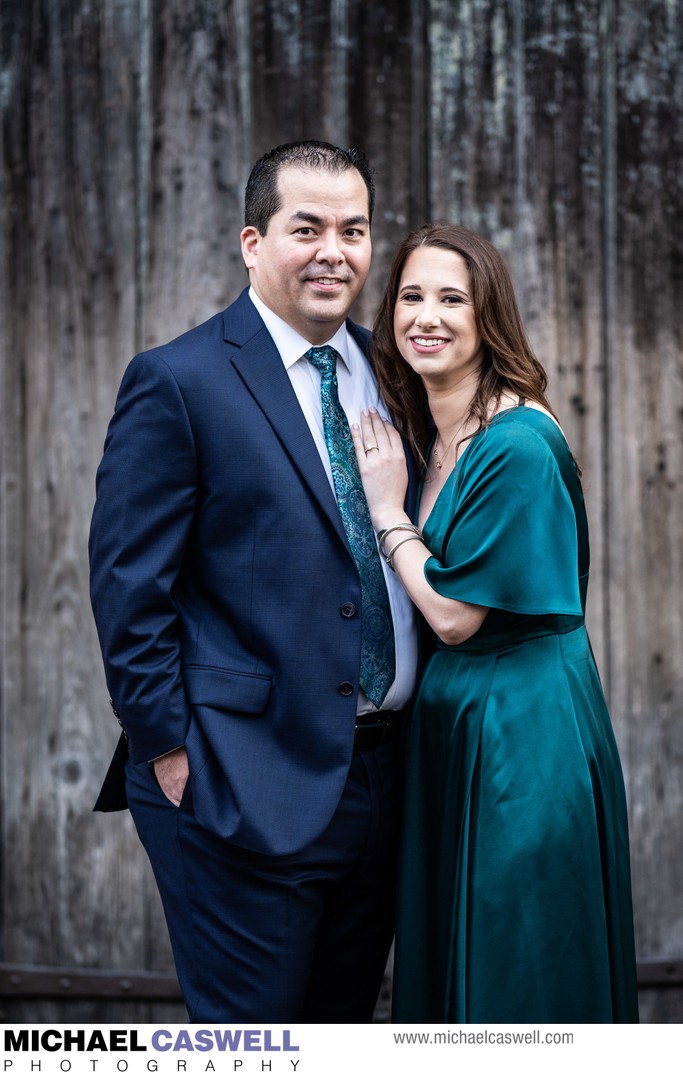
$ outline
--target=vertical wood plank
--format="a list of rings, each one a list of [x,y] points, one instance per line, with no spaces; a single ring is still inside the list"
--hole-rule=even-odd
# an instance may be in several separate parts
[[[683,951],[683,915],[679,904],[683,881],[683,726],[683,670],[681,481],[683,473],[683,373],[681,340],[683,203],[683,49],[680,7],[662,2],[646,9],[633,0],[626,0],[615,7],[616,147],[615,220],[616,294],[609,367],[610,395],[610,588],[613,710],[628,772],[631,806],[631,835],[639,953],[651,957]],[[659,1012],[672,1012],[670,1000],[649,992],[644,1001],[644,1018],[657,1020]],[[683,1018],[683,1003],[679,996],[676,1020]]]
[[[6,282],[8,353],[3,411],[3,429],[12,499],[7,516],[4,547],[2,748],[3,760],[3,957],[8,960],[135,967],[150,949],[150,939],[165,934],[159,911],[151,930],[143,909],[158,900],[127,815],[106,821],[90,809],[115,739],[88,602],[86,537],[93,496],[93,477],[122,367],[133,352],[136,320],[135,255],[135,92],[138,25],[135,6],[113,1],[97,6],[46,0],[14,14],[10,24],[9,79],[3,212],[7,226],[3,261]],[[30,1006],[13,1004],[13,1018],[54,1019],[65,1009],[48,1002]],[[74,1011],[85,1015],[93,1009],[82,1003]],[[120,1006],[97,1011],[122,1014]]]
[[[149,0],[151,17],[149,93],[150,154],[146,174],[147,191],[142,195],[146,209],[140,226],[146,230],[144,248],[149,254],[140,271],[144,276],[144,347],[167,341],[221,309],[248,283],[239,248],[239,235],[242,225],[243,193],[250,147],[249,108],[243,96],[248,85],[247,35],[249,31],[243,0],[227,3],[216,0],[201,0],[189,6],[181,0]]]

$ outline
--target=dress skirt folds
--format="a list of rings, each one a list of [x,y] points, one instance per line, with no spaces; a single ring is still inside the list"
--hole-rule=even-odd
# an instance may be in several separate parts
[[[425,671],[409,729],[394,987],[395,1022],[501,1023],[634,1022],[638,1019],[626,804],[618,751],[584,622],[589,553],[584,503],[576,467],[560,429],[546,414],[521,405],[501,413],[471,441],[440,494],[423,530],[432,557],[424,567],[428,581],[439,593],[491,609],[478,633],[458,647],[438,643]]]

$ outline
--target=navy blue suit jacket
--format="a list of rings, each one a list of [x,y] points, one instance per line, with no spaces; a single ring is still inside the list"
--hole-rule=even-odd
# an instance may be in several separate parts
[[[103,652],[108,688],[125,731],[95,809],[109,810],[125,806],[124,760],[143,763],[186,743],[195,815],[205,827],[243,847],[271,854],[287,854],[303,848],[325,828],[340,799],[352,754],[360,658],[360,583],[330,484],[279,354],[246,291],[228,309],[168,344],[137,356],[125,372],[99,470],[90,542],[92,603]],[[370,334],[349,321],[348,329],[365,351]],[[341,615],[350,602],[358,612],[355,616]]]

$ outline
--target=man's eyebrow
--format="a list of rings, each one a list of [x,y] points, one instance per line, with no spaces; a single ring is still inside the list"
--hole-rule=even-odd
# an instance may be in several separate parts
[[[291,223],[300,221],[319,226],[323,226],[324,222],[322,218],[315,214],[302,210],[298,210],[289,217]],[[360,225],[369,226],[369,220],[364,214],[358,214],[341,221],[343,228]]]
[[[349,218],[348,218],[343,222],[345,227],[348,227],[356,225],[360,225],[369,226],[369,220],[364,214],[358,214]]]

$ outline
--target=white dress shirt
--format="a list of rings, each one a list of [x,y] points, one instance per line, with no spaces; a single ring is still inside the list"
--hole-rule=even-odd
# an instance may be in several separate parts
[[[250,287],[249,294],[279,352],[325,468],[333,493],[334,489],[329,455],[325,441],[320,390],[321,375],[304,356],[312,345],[293,328],[270,310]],[[400,709],[407,704],[413,693],[417,668],[417,616],[414,608],[395,573],[382,560],[382,566],[387,586],[394,628],[396,657],[396,677],[382,705],[383,710]],[[350,423],[359,422],[362,410],[373,406],[386,418],[387,410],[378,393],[378,389],[368,361],[344,323],[335,334],[321,346],[332,346],[342,359],[337,364],[337,376],[340,402]],[[358,713],[370,713],[376,709],[361,689],[358,701]]]

